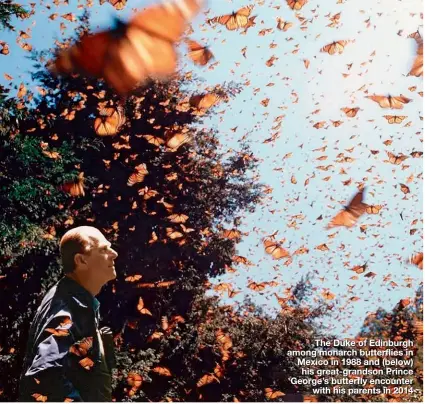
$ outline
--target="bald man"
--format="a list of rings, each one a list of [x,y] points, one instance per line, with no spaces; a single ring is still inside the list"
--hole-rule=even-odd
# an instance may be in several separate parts
[[[107,282],[116,278],[114,262],[118,255],[111,247],[111,244],[98,229],[88,226],[80,226],[69,231],[61,238],[60,249],[64,276],[55,286],[48,291],[37,311],[30,329],[26,355],[21,376],[19,401],[45,401],[44,396],[49,401],[111,401],[111,369],[114,365],[114,359],[112,335],[107,329],[99,329],[99,302],[95,297]]]

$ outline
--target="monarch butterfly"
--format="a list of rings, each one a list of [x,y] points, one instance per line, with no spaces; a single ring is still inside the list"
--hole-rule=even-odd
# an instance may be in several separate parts
[[[277,28],[285,32],[294,25],[293,24],[293,23],[282,20],[280,17],[277,17]]]
[[[165,367],[156,367],[152,369],[152,371],[162,376],[169,377],[173,376],[172,375],[169,369]]]
[[[142,275],[137,274],[135,275],[126,277],[125,280],[127,282],[135,282],[140,280],[141,278],[142,280]]]
[[[280,246],[281,245],[277,243],[273,240],[267,239],[263,242],[265,248],[265,252],[268,254],[272,255],[273,259],[277,259],[276,260],[289,256],[289,252]]]
[[[186,40],[186,42],[189,48],[189,56],[195,64],[202,66],[205,66],[214,56],[212,52],[205,46],[203,46],[197,42],[192,40]]]
[[[229,240],[238,239],[241,237],[241,232],[236,229],[232,229],[228,230],[224,230],[222,234],[222,237],[229,239]]]
[[[410,71],[409,70],[408,76],[412,76],[419,77],[423,75],[423,39],[418,31],[408,36],[411,38],[415,39],[416,42],[418,47],[417,50],[417,56]]]
[[[169,238],[173,240],[176,239],[178,239],[184,237],[184,235],[180,232],[172,228],[166,228],[166,233]]]
[[[367,264],[362,264],[364,265],[359,265],[352,268],[353,269],[350,269],[358,274],[360,274],[364,273],[367,268]]]
[[[331,120],[332,125],[335,127],[338,127],[344,122],[339,120],[337,121],[333,121]]]
[[[328,290],[325,290],[321,292],[321,294],[325,299],[330,300],[334,299],[335,298],[335,294],[334,294]]]
[[[265,388],[265,395],[268,400],[274,400],[279,397],[285,396],[285,393],[282,392],[277,390],[274,391],[272,388]]]
[[[135,372],[129,372],[127,377],[127,381],[128,385],[134,387],[139,388],[142,384],[143,379],[141,375]]]
[[[410,192],[410,191],[409,187],[404,184],[400,183],[400,187],[402,192],[405,194],[411,193]]]
[[[10,53],[9,46],[6,42],[2,41],[0,41],[0,47],[1,45],[0,54],[7,55]]]
[[[199,388],[204,386],[215,382],[220,383],[219,379],[215,376],[210,374],[206,374],[199,379],[197,383],[197,387]]]
[[[123,111],[122,106],[117,108],[102,108],[99,113],[99,117],[96,118],[94,122],[94,127],[95,131],[98,136],[112,136],[116,135],[119,131],[121,127],[126,121]]]
[[[412,151],[412,153],[410,155],[411,157],[416,158],[421,158],[423,156],[423,152],[421,151]]]
[[[373,100],[371,101],[377,102],[380,106],[381,108],[402,109],[403,109],[403,105],[408,103],[412,101],[412,100],[400,94],[400,96],[382,96],[376,95],[368,96],[364,97]]]
[[[333,55],[337,53],[342,54],[346,45],[348,44],[348,41],[344,40],[340,40],[342,41],[335,41],[322,47],[320,50],[322,52],[328,53],[329,55]]]
[[[208,24],[215,24],[217,23],[226,26],[227,29],[231,31],[236,30],[241,28],[245,28],[249,21],[249,17],[254,6],[249,5],[249,6],[244,7],[233,13],[220,16],[209,19],[207,21]]]
[[[127,0],[99,0],[99,4],[102,5],[107,1],[117,10],[121,10],[125,7]]]
[[[408,259],[408,263],[412,264],[417,266],[418,268],[423,269],[423,253],[418,253],[418,254],[411,256],[409,260]]]
[[[216,361],[216,365],[213,371],[215,376],[219,378],[222,378],[224,375],[224,368],[218,364]]]
[[[69,349],[69,351],[77,356],[86,356],[91,348],[93,347],[93,337],[87,337],[72,345]]]
[[[178,133],[173,135],[166,141],[166,145],[170,150],[174,152],[178,150],[182,145],[189,142],[190,138],[187,134],[183,133]]]
[[[152,316],[152,314],[149,310],[145,308],[143,299],[140,297],[138,302],[137,309],[141,314]]]
[[[322,244],[318,246],[317,245],[316,249],[322,251],[329,251],[329,249],[327,245],[326,244]]]
[[[384,115],[384,118],[387,119],[388,123],[391,124],[399,124],[408,117],[406,116],[402,116],[388,115]]]
[[[382,206],[380,205],[368,205],[366,208],[366,213],[371,214],[379,214],[379,213],[382,208]]]
[[[217,343],[221,345],[224,350],[229,350],[233,345],[231,338],[220,329],[216,331],[216,339]]]
[[[83,196],[85,195],[84,188],[84,174],[82,171],[75,180],[68,182],[64,183],[62,186],[62,190],[67,193],[74,197]]]
[[[149,143],[153,145],[158,147],[164,144],[164,140],[162,138],[151,135],[143,135],[143,139],[144,137],[147,141]]]
[[[307,3],[308,0],[287,0],[287,3],[290,8],[294,10],[301,10],[303,6]]]
[[[395,155],[392,153],[388,151],[386,151],[387,155],[389,159],[388,161],[392,164],[399,165],[408,158],[408,156],[403,154]]]
[[[157,332],[154,332],[148,337],[147,342],[152,342],[153,340],[157,340],[162,338],[165,335],[161,332],[155,331]]]
[[[88,357],[86,357],[79,361],[79,363],[84,369],[89,370],[94,366],[94,362]]]
[[[193,96],[189,99],[189,103],[192,107],[197,109],[200,113],[203,113],[210,108],[219,102],[222,98],[222,97],[214,93],[207,93],[209,94],[197,95]]]
[[[250,265],[254,265],[245,257],[236,255],[232,257],[232,261],[236,263],[241,263],[249,266]]]
[[[47,400],[47,396],[41,395],[43,394],[35,393],[31,395],[34,399],[35,397],[35,401],[40,402],[46,402]]]
[[[70,73],[79,72],[99,78],[104,78],[109,85],[122,95],[126,95],[138,84],[142,84],[149,77],[165,78],[175,71],[177,60],[174,44],[186,28],[186,24],[200,10],[201,0],[177,0],[172,2],[152,6],[138,13],[126,24],[118,20],[116,29],[85,36],[75,45],[60,53],[56,59],[50,67],[54,73]]]
[[[362,202],[363,198],[364,188],[353,197],[348,206],[346,207],[336,215],[326,227],[328,229],[338,226],[344,226],[349,228],[355,225],[359,217],[366,211],[367,205]]]
[[[304,395],[303,398],[303,402],[318,402],[318,400],[317,396],[313,395]]]
[[[357,108],[350,108],[344,107],[346,108],[341,108],[341,112],[342,110],[348,118],[349,117],[352,118],[356,116],[360,108],[356,107]]]
[[[127,182],[127,186],[132,186],[143,181],[146,175],[149,173],[146,167],[146,164],[143,163],[135,167],[135,173],[131,174]]]
[[[188,219],[189,218],[187,215],[183,214],[173,214],[169,216],[168,215],[168,220],[174,223],[185,223]]]
[[[248,284],[248,288],[257,292],[263,291],[267,285],[267,283],[265,282],[257,283],[253,281]]]

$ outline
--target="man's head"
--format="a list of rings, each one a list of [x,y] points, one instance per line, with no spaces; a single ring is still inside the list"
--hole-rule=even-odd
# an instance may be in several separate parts
[[[99,230],[90,226],[82,226],[69,230],[62,238],[60,244],[60,249],[64,274],[71,274],[98,282],[103,284],[111,280],[116,278],[114,262],[118,255],[111,247],[111,245]]]

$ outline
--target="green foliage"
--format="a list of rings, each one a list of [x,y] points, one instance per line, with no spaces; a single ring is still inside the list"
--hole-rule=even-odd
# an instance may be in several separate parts
[[[9,0],[3,0],[0,4],[0,28],[6,29],[14,31],[15,29],[11,23],[12,17],[26,18],[29,14],[22,6]]]

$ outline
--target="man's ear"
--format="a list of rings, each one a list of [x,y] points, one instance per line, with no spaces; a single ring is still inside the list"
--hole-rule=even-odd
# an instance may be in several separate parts
[[[76,253],[78,254],[75,254],[74,259],[75,268],[84,266],[87,263],[84,255],[80,253]]]

